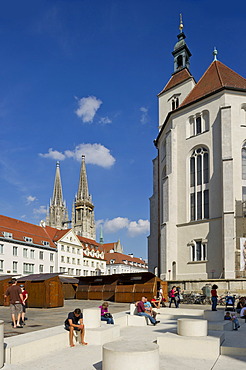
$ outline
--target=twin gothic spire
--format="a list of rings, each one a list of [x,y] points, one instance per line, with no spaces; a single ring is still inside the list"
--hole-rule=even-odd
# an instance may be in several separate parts
[[[68,213],[65,201],[63,200],[63,196],[59,162],[57,162],[53,193],[46,219],[46,225],[59,229],[68,229],[68,224],[72,223],[72,227],[76,234],[87,238],[95,240],[96,237],[95,232],[94,207],[91,197],[89,194],[85,161],[85,157],[83,154],[82,159],[79,181],[78,191],[73,204],[72,215],[72,221],[69,221],[68,217]]]

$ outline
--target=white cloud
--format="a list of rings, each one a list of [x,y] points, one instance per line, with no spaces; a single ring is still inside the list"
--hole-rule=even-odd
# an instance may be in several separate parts
[[[127,218],[118,217],[111,220],[106,220],[104,223],[104,228],[105,232],[111,233],[116,232],[124,228],[127,228],[129,223],[129,222],[128,218]]]
[[[137,221],[130,221],[128,218],[119,217],[109,220],[98,220],[97,223],[97,227],[101,226],[102,225],[106,233],[113,233],[117,232],[122,229],[126,229],[130,237],[134,237],[139,235],[142,234],[146,234],[149,232],[150,224],[148,220],[144,220],[140,219]]]
[[[150,229],[150,222],[147,220],[145,220],[139,219],[137,222],[135,221],[130,222],[128,229],[129,235],[133,237],[138,235],[148,233]]]
[[[141,115],[140,122],[143,124],[147,123],[148,119],[148,108],[144,107],[140,107],[140,112],[142,113]]]
[[[60,152],[56,150],[54,150],[51,148],[49,148],[48,151],[49,152],[44,154],[40,153],[39,152],[39,156],[46,158],[50,158],[56,160],[64,160],[66,158],[65,155]]]
[[[36,200],[38,199],[34,196],[33,196],[30,195],[26,197],[26,200],[28,205],[35,201]]]
[[[99,121],[99,123],[104,125],[112,123],[112,120],[107,116],[105,117],[101,117]]]
[[[81,161],[81,156],[85,154],[85,159],[87,164],[92,164],[100,166],[105,168],[109,168],[114,165],[116,160],[111,154],[109,149],[100,144],[95,143],[93,144],[87,143],[87,144],[83,143],[76,146],[74,150],[65,150],[64,153],[51,149],[50,148],[47,154],[39,154],[41,157],[54,159],[57,160],[63,160],[66,158],[72,158],[78,161]]]
[[[86,123],[91,122],[92,122],[97,111],[100,107],[102,103],[102,101],[94,96],[87,96],[89,97],[84,97],[80,99],[76,99],[78,100],[78,108],[75,112],[78,117],[82,119],[82,121]]]
[[[34,215],[37,215],[46,214],[47,210],[46,206],[41,206],[38,208],[34,208],[33,211]]]

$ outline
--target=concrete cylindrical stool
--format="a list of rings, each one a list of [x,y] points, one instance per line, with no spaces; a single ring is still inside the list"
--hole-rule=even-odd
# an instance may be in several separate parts
[[[156,343],[141,342],[143,343],[135,342],[116,341],[114,342],[110,342],[103,345],[103,359],[102,370],[134,370],[148,367],[148,370],[155,370],[159,369],[159,347]]]
[[[177,331],[178,335],[182,336],[186,336],[197,337],[207,336],[208,332],[208,325],[207,320],[197,319],[189,319],[183,318],[185,319],[178,319],[177,322],[178,322]]]
[[[0,320],[0,368],[3,367],[4,363],[4,321],[2,320]]]
[[[218,311],[214,311],[210,310],[208,311],[204,311],[204,319],[208,320],[209,321],[223,321],[224,319],[224,311],[220,310]]]
[[[97,328],[101,326],[101,312],[100,308],[89,308],[87,309],[83,309],[83,322],[85,326],[85,328]]]

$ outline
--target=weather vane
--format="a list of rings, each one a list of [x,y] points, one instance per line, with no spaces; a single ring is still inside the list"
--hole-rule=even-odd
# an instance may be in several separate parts
[[[182,19],[182,13],[180,13],[180,26],[179,27],[180,33],[182,33],[183,27],[184,27]]]

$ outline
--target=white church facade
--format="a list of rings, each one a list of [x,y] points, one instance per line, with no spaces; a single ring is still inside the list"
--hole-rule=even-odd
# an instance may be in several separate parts
[[[182,22],[178,39],[173,51],[174,63],[174,72],[165,87],[158,95],[159,105],[159,132],[155,141],[157,156],[153,161],[153,194],[150,200],[150,234],[148,238],[148,253],[149,271],[154,272],[165,280],[219,279],[233,279],[246,276],[240,267],[240,239],[246,236],[245,208],[246,194],[246,80],[224,64],[217,60],[217,50],[214,51],[214,60],[196,84],[189,68],[191,54],[186,43]]]

